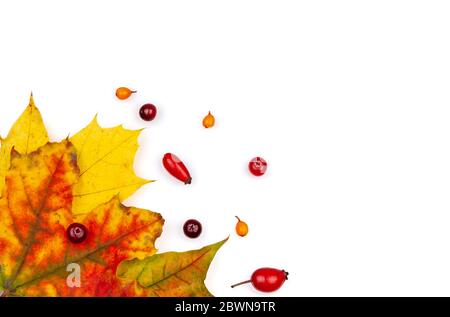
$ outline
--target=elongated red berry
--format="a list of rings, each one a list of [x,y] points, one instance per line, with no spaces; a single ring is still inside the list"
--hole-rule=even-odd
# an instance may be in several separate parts
[[[88,234],[88,230],[87,229],[83,224],[77,223],[73,223],[67,228],[66,233],[68,238],[71,242],[76,244],[81,243],[86,240]]]
[[[175,155],[171,153],[166,153],[163,158],[162,161],[165,168],[170,174],[179,180],[185,183],[186,184],[190,184],[192,179],[188,170],[182,161]]]
[[[289,273],[283,270],[273,268],[269,268],[261,268],[256,270],[252,275],[250,280],[245,281],[235,284],[231,286],[233,288],[237,286],[242,285],[247,283],[251,283],[257,290],[264,292],[272,292],[278,290],[284,283],[288,278]]]

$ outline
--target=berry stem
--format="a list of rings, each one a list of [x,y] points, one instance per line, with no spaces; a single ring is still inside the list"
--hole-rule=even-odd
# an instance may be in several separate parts
[[[244,281],[233,285],[230,287],[233,288],[241,285],[246,284],[251,282],[251,280],[246,280],[248,281]]]

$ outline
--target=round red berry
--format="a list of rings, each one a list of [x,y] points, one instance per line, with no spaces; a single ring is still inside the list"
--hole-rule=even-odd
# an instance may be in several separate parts
[[[187,236],[190,238],[196,238],[201,234],[202,230],[202,226],[200,222],[194,219],[190,219],[186,221],[183,227],[184,232],[186,236]]]
[[[267,163],[263,158],[259,157],[254,157],[249,163],[249,169],[252,174],[256,176],[260,176],[264,175],[267,169]]]
[[[77,244],[82,242],[86,240],[88,232],[87,228],[83,225],[79,223],[72,223],[67,229],[66,233],[69,240],[73,243]]]
[[[145,104],[140,108],[140,112],[139,113],[141,118],[146,121],[151,121],[155,118],[157,113],[157,109],[155,105],[151,104]]]

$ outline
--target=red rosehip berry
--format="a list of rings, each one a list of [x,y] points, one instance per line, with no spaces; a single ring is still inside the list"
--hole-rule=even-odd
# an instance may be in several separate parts
[[[272,268],[260,268],[255,271],[252,275],[250,280],[244,281],[233,285],[230,287],[234,288],[234,287],[248,283],[252,283],[253,286],[258,290],[264,292],[272,292],[278,290],[284,283],[288,278],[289,273],[285,271]]]
[[[248,166],[251,173],[255,176],[260,176],[264,175],[267,169],[267,163],[263,158],[259,157],[255,157],[250,161]]]

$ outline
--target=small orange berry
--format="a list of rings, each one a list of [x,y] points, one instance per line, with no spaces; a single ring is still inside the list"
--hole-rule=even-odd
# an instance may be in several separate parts
[[[215,123],[215,117],[210,113],[212,112],[208,112],[208,115],[204,117],[203,122],[203,126],[206,128],[211,128]]]
[[[137,92],[135,91],[133,91],[126,87],[119,87],[116,91],[116,97],[121,100],[124,100],[130,97],[131,95],[132,94]]]
[[[237,216],[235,217],[239,220],[238,221],[236,225],[236,232],[239,236],[243,237],[247,235],[248,233],[248,226],[245,222],[241,221],[239,217]]]

